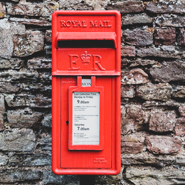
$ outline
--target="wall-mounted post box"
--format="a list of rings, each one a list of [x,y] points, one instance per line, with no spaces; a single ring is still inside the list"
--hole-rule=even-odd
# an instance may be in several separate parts
[[[116,11],[55,11],[52,17],[52,168],[54,173],[59,174],[84,174],[101,175],[105,174],[109,175],[119,173],[121,164],[120,151],[120,59],[120,42],[121,32],[120,13]]]

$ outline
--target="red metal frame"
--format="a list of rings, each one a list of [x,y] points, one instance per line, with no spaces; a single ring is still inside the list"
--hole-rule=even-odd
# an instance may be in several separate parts
[[[55,11],[52,16],[52,168],[53,172],[59,175],[61,174],[68,175],[68,174],[85,175],[89,174],[94,175],[114,175],[119,173],[121,167],[120,134],[120,73],[121,61],[120,54],[121,24],[120,13],[117,11]],[[67,53],[67,49],[61,49],[57,48],[57,40],[70,39],[71,28],[67,28],[65,32],[66,36],[60,34],[64,30],[58,25],[61,18],[67,20],[66,17],[70,20],[75,17],[79,17],[83,20],[87,20],[92,16],[92,20],[104,18],[109,18],[112,22],[112,28],[103,28],[104,32],[96,28],[88,29],[81,29],[75,28],[71,31],[75,32],[73,39],[83,39],[83,32],[88,32],[85,39],[114,40],[115,44],[115,57],[112,63],[104,63],[103,67],[107,70],[99,70],[93,71],[90,67],[86,69],[81,67],[79,70],[68,70],[68,66],[63,61],[67,59],[67,57],[60,54],[62,52]],[[69,124],[72,120],[72,101],[71,96],[72,92],[77,90],[88,92],[100,92],[100,107],[101,111],[100,114],[101,118],[100,122],[100,140],[101,144],[95,148],[91,145],[89,147],[86,151],[80,151],[76,150],[72,147],[73,151],[68,149],[68,142],[71,140],[68,133],[71,133],[71,124],[66,125],[65,121],[69,116]],[[89,87],[78,87],[77,79],[81,80],[81,76],[91,76],[92,82],[96,80],[96,85]],[[91,157],[98,155],[98,158],[95,157],[93,164],[88,163],[93,167],[86,166],[81,168],[80,163],[83,167],[83,161],[80,161],[78,157],[84,158],[87,154],[90,162]],[[86,48],[87,53],[98,54],[98,51],[106,52],[108,56],[111,50],[110,48],[104,49],[99,48],[92,49]],[[107,162],[103,156],[106,153],[103,153],[105,145],[110,144],[103,141],[111,140],[111,148],[105,151],[112,151],[107,154]],[[70,160],[70,156],[72,157],[75,164],[68,167],[65,166],[65,161]],[[102,113],[102,110],[107,108],[106,105],[111,105],[112,114],[106,112]],[[73,54],[76,52],[79,55],[84,52],[84,48],[75,48]],[[107,124],[113,124],[108,126],[110,134],[107,137],[105,131]],[[108,116],[111,117],[111,123],[108,123]],[[110,94],[104,94],[108,92]]]
[[[69,142],[68,144],[69,150],[102,150],[104,146],[104,107],[104,89],[103,87],[95,86],[95,80],[96,80],[94,76],[92,77],[91,78],[91,87],[82,87],[82,78],[83,77],[79,76],[77,78],[77,86],[73,87],[69,87]],[[75,92],[99,92],[100,94],[100,115],[99,126],[100,124],[99,131],[99,137],[100,135],[99,141],[100,141],[99,145],[72,145],[72,117],[73,113],[72,108],[73,104],[72,97],[72,93]]]

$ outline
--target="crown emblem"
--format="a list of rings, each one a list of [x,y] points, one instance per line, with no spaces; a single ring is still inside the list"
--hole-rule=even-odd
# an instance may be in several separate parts
[[[82,63],[84,63],[85,67],[87,66],[90,61],[91,54],[87,54],[87,52],[86,50],[84,55],[83,53],[81,56]]]

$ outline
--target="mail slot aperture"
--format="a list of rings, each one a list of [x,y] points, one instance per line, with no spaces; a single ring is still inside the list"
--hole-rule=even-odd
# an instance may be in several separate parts
[[[55,174],[74,174],[109,175],[118,174],[121,168],[120,145],[120,53],[121,21],[119,12],[115,11],[55,11],[52,17],[52,169]]]

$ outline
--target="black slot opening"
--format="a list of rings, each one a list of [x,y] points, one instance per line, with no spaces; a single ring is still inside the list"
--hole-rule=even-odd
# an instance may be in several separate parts
[[[113,40],[61,40],[63,41],[58,41],[58,47],[61,48],[115,48],[115,45]]]

